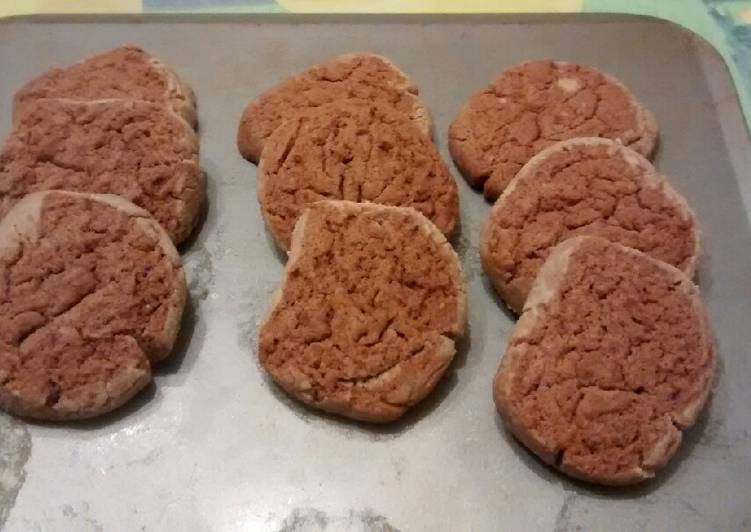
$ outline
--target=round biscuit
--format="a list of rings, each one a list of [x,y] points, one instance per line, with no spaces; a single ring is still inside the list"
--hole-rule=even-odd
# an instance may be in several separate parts
[[[151,364],[168,356],[174,344],[186,298],[186,285],[178,254],[167,234],[147,212],[118,196],[57,191],[31,193],[16,204],[0,223],[0,407],[17,415],[49,420],[81,419],[101,415],[122,405],[151,381]]]
[[[634,484],[650,478],[671,459],[682,440],[682,431],[693,425],[710,394],[715,364],[714,340],[697,288],[680,270],[633,249],[597,237],[581,236],[564,241],[552,251],[537,277],[496,374],[493,387],[494,401],[507,427],[525,446],[547,463],[572,476],[592,482],[610,485]]]
[[[552,145],[535,156],[523,167],[493,206],[483,227],[480,242],[480,254],[483,268],[499,294],[511,309],[519,313],[538,271],[552,248],[558,243],[573,236],[584,235],[600,236],[640,250],[681,269],[689,278],[693,276],[699,251],[699,230],[696,218],[686,201],[642,156],[614,141],[601,138],[575,138]]]
[[[418,87],[393,62],[382,56],[371,53],[348,53],[330,59],[280,83],[249,102],[244,110],[238,127],[237,144],[241,155],[252,162],[258,162],[267,139],[284,121],[297,118],[300,114],[325,104],[348,99],[356,99],[369,102],[380,102],[391,106],[408,116],[419,130],[427,136],[432,136],[432,120],[428,109],[418,97]]]
[[[618,141],[646,157],[650,156],[656,146],[657,126],[654,116],[638,102],[628,89],[614,78],[591,67],[558,61],[541,60],[522,63],[505,70],[488,87],[473,94],[465,104],[449,128],[449,149],[457,166],[471,185],[483,189],[487,199],[496,199],[526,162],[537,153],[556,142],[576,137],[603,137]]]
[[[341,199],[350,201],[414,207],[428,218],[446,235],[451,235],[458,217],[458,196],[456,183],[432,142],[418,130],[406,116],[385,104],[345,100],[315,108],[297,119],[284,122],[268,139],[259,164],[257,187],[257,196],[265,219],[272,235],[281,248],[288,249],[294,224],[307,205],[325,199]]]
[[[457,256],[445,238],[428,219],[411,208],[328,200],[312,204],[298,220],[292,238],[292,245],[283,281],[259,335],[259,358],[262,365],[275,381],[293,397],[316,408],[347,417],[372,422],[386,422],[396,419],[430,393],[446,370],[454,356],[456,338],[463,334],[466,318],[466,293]]]

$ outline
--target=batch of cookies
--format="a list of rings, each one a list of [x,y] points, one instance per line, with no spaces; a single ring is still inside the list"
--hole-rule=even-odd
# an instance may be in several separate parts
[[[186,296],[186,283],[177,246],[191,235],[199,220],[205,193],[199,158],[194,94],[172,70],[137,46],[122,46],[63,68],[55,68],[28,82],[14,94],[12,129],[0,152],[0,407],[16,415],[45,420],[67,420],[95,417],[121,406],[152,381],[152,365],[169,356],[180,327]]]
[[[683,430],[695,422],[713,384],[714,352],[710,330],[693,278],[699,249],[698,222],[686,202],[647,160],[657,143],[657,121],[620,82],[589,67],[554,61],[532,61],[509,68],[465,103],[448,129],[450,155],[467,181],[494,202],[481,233],[481,264],[499,296],[519,318],[493,383],[493,398],[507,426],[523,444],[549,464],[575,477],[603,484],[624,485],[650,478],[676,452]],[[451,362],[467,316],[466,292],[457,256],[449,243],[458,217],[456,184],[431,141],[430,113],[418,97],[417,87],[390,60],[373,54],[346,54],[312,67],[250,101],[237,130],[240,154],[258,165],[258,202],[272,236],[290,254],[279,293],[260,332],[259,355],[263,367],[288,394],[316,408],[371,423],[392,421],[429,394]]]
[[[503,301],[519,317],[491,387],[498,411],[515,438],[547,463],[572,476],[601,484],[625,485],[651,478],[677,451],[683,430],[694,424],[711,391],[715,358],[711,331],[693,278],[699,252],[699,225],[687,202],[649,162],[657,141],[657,121],[618,80],[587,66],[546,60],[513,65],[468,98],[448,129],[449,151],[462,176],[492,202],[479,242],[484,272]],[[258,354],[262,367],[286,393],[316,409],[366,422],[391,422],[427,396],[450,366],[467,321],[467,295],[459,260],[451,244],[459,219],[457,184],[434,144],[432,118],[415,85],[393,62],[377,54],[341,55],[299,73],[251,100],[241,117],[236,140],[241,155],[257,166],[257,199],[271,237],[288,254],[283,278],[259,333]],[[186,295],[177,245],[193,232],[203,199],[193,94],[171,71],[136,47],[123,47],[34,79],[16,94],[13,129],[0,158],[0,360],[0,406],[19,415],[49,419],[85,418],[117,408],[150,380],[150,365],[170,353]]]

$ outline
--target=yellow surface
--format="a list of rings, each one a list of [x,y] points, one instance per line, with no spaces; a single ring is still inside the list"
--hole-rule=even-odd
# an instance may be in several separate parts
[[[0,15],[12,15],[38,13],[60,14],[69,13],[140,13],[142,8],[142,0],[0,0]]]
[[[508,12],[561,12],[580,11],[584,0],[528,0],[521,2],[517,0],[375,0],[366,1],[346,0],[277,0],[278,4],[290,11],[308,13],[329,12],[362,13],[374,12],[383,13],[474,13],[491,12],[495,13]]]

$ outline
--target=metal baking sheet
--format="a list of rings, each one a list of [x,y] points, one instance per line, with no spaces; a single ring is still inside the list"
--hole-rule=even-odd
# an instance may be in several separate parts
[[[23,82],[55,64],[65,64],[124,42],[140,43],[175,68],[195,89],[199,103],[202,164],[208,176],[209,207],[199,235],[182,250],[193,299],[175,356],[156,370],[156,384],[116,414],[95,421],[63,425],[27,423],[0,416],[0,527],[9,530],[591,530],[734,530],[751,528],[751,235],[741,190],[749,192],[749,141],[727,71],[708,46],[674,25],[640,18],[567,17],[402,17],[320,18],[299,17],[19,19],[0,24],[0,113],[3,135],[10,127],[11,95]],[[390,57],[415,79],[436,120],[436,142],[447,161],[447,125],[470,92],[516,61],[550,56],[597,66],[619,77],[658,116],[662,140],[656,163],[693,205],[703,225],[705,246],[698,277],[719,340],[720,366],[710,408],[687,436],[677,456],[655,481],[631,490],[603,489],[568,480],[535,460],[503,431],[491,399],[491,380],[514,323],[483,278],[477,252],[479,229],[489,205],[456,174],[461,194],[461,234],[456,240],[470,288],[470,332],[447,378],[424,404],[392,426],[370,427],[319,415],[287,399],[261,372],[255,354],[257,329],[284,266],[264,228],[255,196],[255,167],[241,159],[234,146],[237,121],[247,100],[281,79],[331,55],[354,50],[374,50]]]

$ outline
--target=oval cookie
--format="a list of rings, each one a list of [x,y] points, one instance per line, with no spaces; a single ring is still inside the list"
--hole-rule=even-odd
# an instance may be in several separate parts
[[[25,84],[14,96],[14,119],[24,105],[42,98],[61,98],[79,100],[93,100],[121,98],[147,101],[170,108],[189,123],[192,127],[196,127],[196,103],[192,89],[175,74],[176,73],[140,47],[133,45],[124,45],[100,54],[92,56],[66,67],[54,68]]]
[[[198,140],[196,134],[184,120],[166,107],[149,102],[120,99],[89,101],[78,101],[63,99],[41,99],[22,109],[0,155],[0,218],[26,193],[43,190],[58,189],[82,192],[117,194],[146,209],[160,222],[177,244],[189,236],[197,222],[204,197],[204,184],[198,161]]]
[[[117,196],[48,191],[31,194],[16,204],[0,224],[0,406],[11,413],[40,419],[59,420],[93,417],[118,408],[151,381],[151,364],[168,356],[174,344],[186,297],[185,281],[177,252],[163,229],[144,210]]]
[[[389,105],[347,100],[317,108],[299,119],[289,121],[280,126],[268,140],[260,161],[258,175],[258,197],[265,220],[274,238],[281,247],[288,249],[294,223],[307,205],[323,199],[336,199],[414,207],[425,215],[445,234],[452,233],[458,214],[458,199],[456,183],[431,140],[421,133],[407,117]]]
[[[346,99],[355,99],[386,104],[406,114],[423,134],[430,136],[433,123],[427,109],[417,96],[418,92],[417,86],[395,65],[385,57],[370,53],[351,53],[335,57],[280,83],[249,102],[242,115],[237,134],[238,148],[243,157],[253,162],[258,161],[267,138],[286,120],[297,118],[301,113],[325,104]]]
[[[322,201],[310,206],[297,222],[284,278],[269,315],[260,328],[259,357],[262,365],[279,385],[295,398],[316,408],[355,419],[373,422],[386,422],[397,418],[431,391],[448,367],[455,353],[455,339],[463,333],[466,316],[465,289],[457,256],[442,234],[423,216],[413,209],[339,201]]]
[[[480,253],[483,267],[498,292],[511,309],[519,313],[539,269],[553,246],[569,237],[582,234],[600,236],[647,253],[680,269],[692,278],[699,251],[699,233],[695,216],[685,201],[645,158],[616,142],[599,138],[580,138],[561,142],[546,149],[527,163],[493,206],[483,228],[480,244]]]
[[[510,68],[497,77],[486,89],[474,93],[463,107],[449,129],[449,149],[456,164],[471,185],[483,188],[487,198],[496,199],[515,175],[530,158],[553,143],[575,137],[603,137],[618,141],[648,158],[652,152],[657,139],[657,126],[654,118],[621,83],[591,67],[558,61],[542,60],[523,63]]]
[[[597,237],[576,237],[559,244],[551,253],[534,284],[495,377],[493,392],[497,407],[508,428],[531,451],[566,474],[595,483],[623,486],[649,479],[672,458],[681,441],[682,431],[694,424],[710,393],[715,362],[712,334],[696,286],[680,271],[640,252]]]

